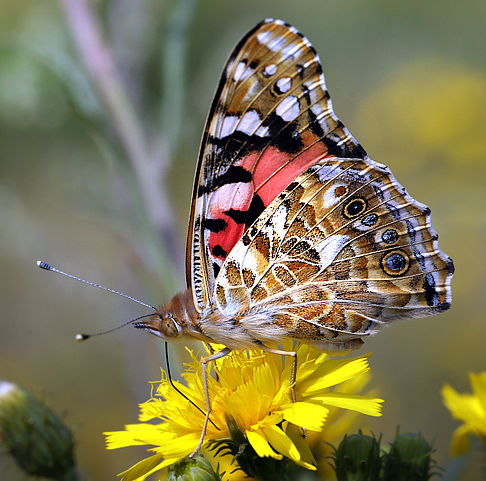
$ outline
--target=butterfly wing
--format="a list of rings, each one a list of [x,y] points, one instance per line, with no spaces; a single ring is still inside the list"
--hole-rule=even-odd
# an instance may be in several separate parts
[[[365,152],[334,114],[318,57],[310,42],[291,26],[278,20],[264,20],[243,38],[231,54],[226,64],[210,110],[201,145],[195,182],[188,239],[186,272],[188,284],[192,289],[196,309],[202,311],[214,302],[215,280],[227,256],[253,223],[290,182],[311,166],[324,159],[335,157],[367,158]]]
[[[218,307],[224,314],[241,320],[242,328],[254,333],[256,340],[259,335],[252,324],[256,314],[268,323],[267,332],[273,331],[313,344],[322,349],[359,347],[359,338],[370,333],[381,324],[406,317],[422,317],[440,312],[448,308],[451,302],[450,284],[453,273],[453,262],[438,247],[437,235],[431,224],[430,209],[410,197],[386,167],[369,160],[335,158],[321,160],[296,178],[272,203],[244,235],[227,258],[216,281],[216,299]]]

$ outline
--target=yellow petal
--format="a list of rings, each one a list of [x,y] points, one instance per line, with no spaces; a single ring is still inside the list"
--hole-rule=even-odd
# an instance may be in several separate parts
[[[307,440],[302,436],[301,428],[291,423],[287,423],[285,428],[285,432],[290,438],[298,450],[300,454],[300,460],[298,464],[306,468],[306,469],[315,470],[317,464],[308,444]]]
[[[469,452],[471,448],[470,441],[470,437],[472,433],[470,427],[464,424],[458,428],[454,431],[450,447],[450,455],[453,457],[459,456],[465,454]]]
[[[161,462],[162,456],[158,455],[154,455],[141,461],[119,475],[123,477],[121,481],[142,481],[146,479],[149,475],[180,460],[178,459],[167,459]]]
[[[461,410],[462,400],[462,396],[456,391],[448,384],[444,384],[441,390],[442,398],[443,396],[444,403],[454,417],[456,417],[456,412]]]
[[[166,458],[176,458],[181,459],[192,453],[197,446],[200,437],[200,433],[197,433],[189,433],[185,435],[169,439],[160,437],[155,443],[153,439],[145,444],[155,444],[157,447],[150,449],[162,455]]]
[[[478,374],[471,373],[469,375],[472,388],[474,394],[478,400],[482,407],[482,411],[484,416],[486,417],[486,371]],[[485,430],[486,432],[486,425]]]
[[[247,438],[251,445],[255,450],[259,457],[263,457],[268,456],[277,459],[282,459],[282,456],[276,453],[270,446],[266,438],[261,430],[247,430],[246,432]]]
[[[142,445],[147,444],[140,439],[149,432],[157,430],[157,426],[148,424],[138,424],[134,425],[125,425],[125,431],[106,432],[102,434],[106,436],[106,449],[115,449],[130,446]]]
[[[268,441],[276,451],[295,461],[300,461],[300,454],[296,447],[292,441],[279,427],[273,425],[269,425],[261,428],[262,431]]]
[[[310,396],[315,394],[319,394],[322,390],[335,385],[352,378],[369,370],[367,358],[369,354],[352,359],[330,360],[326,359],[322,364],[315,369],[313,373],[302,382],[298,381],[298,390],[305,396]]]
[[[329,410],[322,406],[307,402],[298,402],[290,404],[288,408],[283,411],[284,418],[291,423],[295,424],[296,426],[305,428],[314,431],[320,431],[324,424]]]
[[[312,402],[322,402],[323,404],[357,411],[372,416],[381,416],[381,404],[384,400],[377,398],[369,398],[365,396],[335,392],[328,392],[318,396],[312,396]]]
[[[258,368],[254,371],[253,378],[254,386],[259,394],[263,396],[273,397],[275,390],[275,380],[272,374],[272,370],[268,364],[267,364]]]
[[[462,421],[469,425],[479,433],[483,432],[486,433],[486,426],[481,402],[477,397],[470,394],[460,394],[447,384],[443,386],[441,393],[443,397],[444,403],[451,413],[453,417]]]
[[[220,398],[213,404],[221,406],[222,409],[235,419],[240,428],[244,429],[248,429],[266,416],[270,409],[272,398],[267,395],[264,396],[259,394],[252,382],[241,386],[234,392],[230,393],[226,393],[226,396]]]

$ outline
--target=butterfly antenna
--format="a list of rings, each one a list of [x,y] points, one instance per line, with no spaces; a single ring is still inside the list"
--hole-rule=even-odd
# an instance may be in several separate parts
[[[105,331],[95,333],[91,334],[77,334],[74,338],[78,341],[83,341],[88,339],[92,337],[98,336],[110,333],[122,328],[136,321],[144,318],[153,316],[152,312],[151,314],[144,315],[128,321],[118,326]]]
[[[123,293],[110,288],[105,287],[101,285],[85,280],[61,271],[46,263],[41,261],[37,261],[37,265],[42,269],[49,271],[55,272],[62,275],[67,277],[84,283],[113,293],[131,300],[132,301],[156,311],[156,308],[135,298]],[[126,323],[128,324],[134,321],[135,319]],[[120,326],[114,329],[117,329],[124,326]]]
[[[59,270],[48,264],[41,261],[37,261],[38,267],[45,270],[55,272],[64,276],[113,293],[131,300],[137,303],[156,311],[156,308],[137,299],[118,291],[77,277]],[[92,334],[76,334],[76,341],[83,341],[96,336],[107,334],[122,328],[136,321],[153,315],[152,313],[147,315],[141,316],[126,322],[114,328],[105,331]],[[167,366],[168,378],[171,385],[176,391],[193,405],[205,416],[205,412],[177,388],[173,382],[170,370],[170,368],[167,343],[165,343],[165,347]],[[219,429],[211,419],[209,419],[215,428]]]
[[[165,353],[167,370],[168,378],[169,382],[174,389],[182,396],[194,406],[205,416],[206,416],[206,412],[203,410],[198,406],[190,399],[177,388],[173,382],[171,374],[170,367],[168,348],[168,342],[166,342],[165,345]],[[213,425],[216,429],[220,430],[211,419],[210,417],[209,420]]]

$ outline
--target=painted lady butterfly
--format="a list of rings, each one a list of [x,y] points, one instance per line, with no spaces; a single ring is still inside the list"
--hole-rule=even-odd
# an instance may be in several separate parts
[[[212,103],[202,141],[195,181],[187,246],[186,272],[188,289],[179,294],[148,321],[134,324],[168,341],[187,335],[203,341],[222,344],[231,349],[254,348],[289,337],[327,351],[355,349],[382,324],[399,319],[429,316],[448,309],[451,302],[452,260],[439,249],[436,232],[431,225],[429,208],[410,197],[385,166],[374,162],[334,114],[317,53],[308,40],[292,26],[281,21],[267,19],[260,23],[239,42],[226,64]]]
[[[233,349],[256,348],[293,355],[271,348],[285,338],[291,338],[326,351],[344,351],[360,347],[364,337],[374,333],[379,326],[398,319],[425,317],[448,309],[451,303],[452,260],[440,250],[428,207],[414,200],[395,179],[387,167],[372,160],[334,114],[317,53],[308,40],[293,27],[279,20],[263,20],[239,42],[226,64],[211,106],[202,141],[195,181],[187,246],[187,288],[148,320],[135,323],[135,327],[148,331],[168,342],[186,336],[227,347],[202,362],[224,356]]]

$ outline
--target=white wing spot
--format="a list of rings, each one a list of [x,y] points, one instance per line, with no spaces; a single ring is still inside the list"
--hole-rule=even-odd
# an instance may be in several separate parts
[[[228,64],[226,71],[227,76],[229,77],[231,74],[234,63],[234,62],[233,58]]]
[[[217,217],[221,211],[225,211],[231,208],[239,208],[234,205],[234,198],[241,199],[242,204],[246,203],[253,193],[253,188],[250,183],[240,182],[234,182],[234,183],[221,186],[213,192],[211,200],[211,207],[207,218],[213,219]]]
[[[335,192],[338,187],[342,187],[346,188],[346,186],[340,185],[339,184],[334,187],[326,190],[324,193],[324,202],[326,206],[330,205],[330,207],[336,204],[342,200],[341,196],[337,196]],[[336,171],[334,171],[332,175],[336,175]],[[318,173],[321,174],[321,171]]]
[[[333,118],[332,114],[333,114],[332,110],[328,107],[326,110],[321,110],[321,106],[319,105],[311,107],[311,110],[316,114],[316,118],[324,132],[326,133],[330,131],[330,124],[329,120]]]
[[[290,44],[281,50],[281,54],[283,59],[293,58],[297,57],[300,53],[300,47],[297,45]]]
[[[276,232],[282,232],[282,233],[286,231],[285,227],[285,223],[288,215],[286,207],[282,204],[275,210],[275,211],[272,217],[273,230]]]
[[[322,165],[318,164],[314,169],[318,176],[320,183],[327,184],[329,180],[330,180],[337,176],[342,170],[342,168],[335,165]],[[334,191],[332,191],[333,197],[334,195]]]
[[[266,32],[261,32],[258,34],[257,35],[257,39],[260,44],[265,45],[267,42],[272,36],[271,32],[269,31],[264,31]]]
[[[302,42],[308,47],[312,47],[312,45],[310,41],[305,37],[302,37]],[[318,55],[316,53],[314,58],[319,59]]]
[[[233,77],[235,81],[238,81],[243,80],[250,76],[252,72],[252,69],[247,67],[245,62],[240,62],[237,66]]]
[[[277,70],[277,66],[275,64],[271,64],[267,66],[266,66],[263,73],[265,75],[263,76],[269,77],[275,74]]]
[[[316,250],[321,254],[320,265],[321,269],[323,270],[331,264],[342,249],[349,239],[348,236],[340,235],[334,235],[316,244]]]
[[[269,131],[268,127],[261,126],[256,130],[255,135],[259,136],[260,137],[265,137],[269,135]]]
[[[238,124],[236,130],[240,131],[248,135],[252,135],[255,131],[261,124],[261,120],[258,113],[254,109],[245,113]]]
[[[266,47],[270,50],[274,52],[276,52],[280,51],[285,43],[285,38],[276,36],[278,37],[276,37],[271,39],[266,45]]]
[[[276,83],[277,86],[279,90],[283,93],[287,92],[291,87],[291,79],[287,77],[283,78],[280,78]]]
[[[300,108],[298,100],[295,96],[288,96],[282,100],[276,109],[276,113],[285,121],[289,122],[293,120],[298,116],[300,112]]]
[[[315,82],[311,84],[307,82],[302,83],[307,87],[310,98],[311,103],[315,105],[317,103],[321,101],[326,101],[323,98],[325,95],[324,91],[320,82]]]
[[[234,132],[239,120],[239,117],[235,116],[226,116],[223,121],[222,128],[221,126],[220,138],[222,138],[226,137],[230,135]]]
[[[260,82],[249,82],[249,87],[246,92],[244,96],[243,101],[251,101],[255,96],[261,89],[261,85]]]

